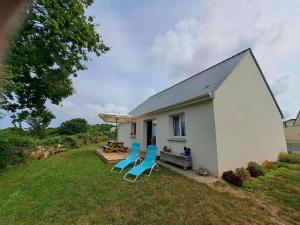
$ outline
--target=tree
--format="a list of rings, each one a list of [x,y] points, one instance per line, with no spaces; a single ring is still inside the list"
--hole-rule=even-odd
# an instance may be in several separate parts
[[[76,118],[74,119],[73,119],[63,122],[58,129],[59,133],[62,134],[73,134],[82,133],[86,132],[88,128],[88,124],[86,120],[81,118]]]
[[[0,106],[4,104],[6,102],[5,97],[0,91]],[[1,119],[5,116],[3,111],[1,111],[0,112],[0,119]],[[0,84],[1,86],[1,82]],[[0,109],[1,110],[1,107]]]
[[[13,121],[15,125],[27,120],[29,116],[31,121],[37,115],[39,123],[45,121],[47,125],[49,118],[54,118],[54,116],[46,107],[46,102],[50,102],[57,105],[65,98],[73,94],[72,78],[77,76],[78,71],[86,69],[84,62],[90,60],[89,53],[94,53],[99,57],[110,49],[103,43],[101,35],[96,32],[97,24],[94,23],[94,18],[85,14],[86,8],[92,4],[93,0],[35,0],[25,13],[25,19],[23,25],[16,34],[14,39],[11,44],[10,51],[7,58],[3,80],[3,91],[6,101],[1,103],[1,107],[6,110],[11,112]]]
[[[47,110],[43,110],[45,111],[33,112],[28,116],[27,115],[26,122],[29,124],[31,133],[35,136],[39,138],[43,138],[46,137],[46,129],[49,125],[51,121],[54,117],[52,113]],[[44,114],[41,114],[42,113]]]

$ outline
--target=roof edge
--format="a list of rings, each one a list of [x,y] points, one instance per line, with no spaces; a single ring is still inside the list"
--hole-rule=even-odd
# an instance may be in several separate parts
[[[213,92],[214,94],[225,81],[233,72],[236,68],[241,62],[245,55],[239,60],[239,61],[232,69],[219,83],[213,90]],[[248,51],[250,52],[251,50],[251,48],[249,48],[245,50],[235,55],[235,56],[239,55]]]
[[[283,120],[284,116],[278,104],[270,87],[264,75],[264,74],[261,69],[251,49],[252,48],[249,48],[250,52],[251,55],[257,67],[258,68],[261,75],[270,93],[272,98],[273,98],[273,102],[274,101],[279,112],[281,116],[281,120],[282,118]]]
[[[150,98],[159,94],[175,86],[176,86],[181,83],[185,82],[185,81],[190,79],[208,70],[209,70],[214,67],[218,66],[218,65],[227,61],[243,53],[244,53],[249,50],[251,51],[251,48],[248,48],[244,50],[228,58],[227,58],[224,60],[205,69],[198,73],[186,78],[186,79],[183,80],[163,90],[149,97]]]
[[[299,117],[300,119],[300,109],[299,111],[295,119],[294,118],[294,122],[293,126],[295,126],[295,124],[298,119]]]
[[[158,109],[153,111],[147,112],[143,114],[137,115],[130,115],[133,116],[135,118],[143,116],[150,114],[157,113],[164,111],[170,110],[175,107],[180,107],[180,106],[192,104],[197,102],[201,102],[207,100],[213,99],[214,97],[213,93],[209,92],[206,93],[200,96],[198,96],[194,98],[189,99],[185,101],[181,102]]]
[[[171,88],[180,84],[181,83],[185,82],[185,81],[190,79],[210,69],[235,57],[246,52],[246,51],[250,51],[251,53],[251,48],[248,48],[244,50],[240,52],[239,52],[232,56],[222,61],[207,68],[198,73],[191,76],[171,86],[151,96],[141,103],[139,104],[129,112],[129,114],[133,111],[139,106],[145,102],[149,99],[165,91],[166,91]],[[215,90],[212,91],[215,92],[217,88],[221,85],[223,81],[222,81]],[[227,77],[233,72],[231,71],[228,75]],[[235,66],[233,69],[234,70]],[[178,104],[180,104],[179,102]]]
[[[291,120],[295,121],[295,119],[289,119],[282,122],[284,122],[293,121]]]

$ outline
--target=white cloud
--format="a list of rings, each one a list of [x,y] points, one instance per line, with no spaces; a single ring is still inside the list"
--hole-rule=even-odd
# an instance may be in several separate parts
[[[152,87],[148,87],[147,89],[146,87],[144,98],[146,99],[150,97],[155,94],[156,94],[156,90]]]
[[[226,58],[246,48],[251,47],[272,89],[282,109],[288,117],[294,117],[298,113],[300,102],[300,93],[298,89],[300,82],[300,66],[292,66],[298,63],[300,55],[300,28],[298,24],[300,20],[300,4],[296,1],[266,0],[256,1],[252,0],[210,1],[201,1],[193,0],[187,1],[158,1],[134,3],[125,2],[117,5],[110,2],[96,1],[91,8],[90,12],[100,24],[99,31],[107,45],[111,47],[110,51],[99,58],[93,57],[93,61],[87,63],[88,70],[81,72],[74,82],[76,94],[63,100],[63,107],[49,106],[57,117],[51,125],[56,125],[65,120],[76,117],[82,117],[93,123],[101,122],[97,116],[100,111],[109,112],[117,111],[123,113],[135,107],[144,100],[157,92]],[[0,120],[0,127],[6,127],[10,119],[6,118],[4,122]]]
[[[117,112],[122,114],[126,114],[128,111],[127,107],[122,105],[117,105],[113,103],[110,102],[102,105],[100,104],[93,104],[89,103],[85,104],[75,103],[67,100],[63,101],[63,102],[61,106],[56,106],[54,105],[50,106],[51,110],[54,112],[58,119],[59,120],[53,121],[54,125],[59,125],[62,121],[67,120],[73,118],[84,118],[91,124],[101,123],[102,122],[97,115],[101,112],[111,113],[112,112]]]
[[[300,41],[300,5],[296,2],[275,1],[244,1],[223,1],[214,1],[206,5],[206,9],[207,15],[198,18],[196,17],[179,21],[174,28],[163,34],[157,35],[149,54],[150,62],[155,64],[173,79],[182,78],[196,73],[246,48],[251,47],[270,84],[274,89],[277,96],[291,96],[288,90],[289,83],[283,85],[283,81],[288,82],[294,80],[300,84],[300,80],[293,78],[297,72],[289,68],[289,63],[299,56],[300,50],[299,39]],[[284,102],[280,101],[282,108],[285,108]],[[286,114],[295,114],[295,112],[290,112]]]
[[[299,52],[300,48],[298,44],[300,37],[300,26],[297,25],[300,20],[299,6],[291,4],[287,7],[283,7],[284,2],[280,1],[232,1],[230,5],[225,1],[215,1],[207,6],[208,13],[206,18],[191,18],[178,22],[175,28],[157,36],[150,52],[151,59],[173,76],[181,76],[185,74],[198,71],[204,67],[207,67],[223,58],[248,47],[252,47],[260,61],[267,70],[272,72],[272,77],[278,78],[282,75],[278,70],[279,65],[285,62]]]
[[[120,105],[116,105],[113,103],[108,103],[104,105],[90,104],[86,104],[86,107],[89,109],[93,110],[93,112],[98,112],[98,113],[102,112],[107,113],[117,113],[124,114],[128,113],[128,111],[127,107]]]

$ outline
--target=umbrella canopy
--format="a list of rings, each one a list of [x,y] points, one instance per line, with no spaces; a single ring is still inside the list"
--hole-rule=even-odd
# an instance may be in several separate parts
[[[127,115],[126,115],[115,113],[100,113],[99,116],[104,122],[111,123],[119,123],[117,124],[125,123],[129,123],[131,121],[132,117],[133,116]]]
[[[115,123],[116,129],[115,135],[115,139],[117,142],[118,130],[118,124],[127,123],[129,123],[133,117],[129,115],[124,115],[116,113],[100,113],[99,116],[104,122],[111,123]]]

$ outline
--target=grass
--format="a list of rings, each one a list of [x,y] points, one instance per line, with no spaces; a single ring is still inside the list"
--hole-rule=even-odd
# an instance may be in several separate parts
[[[300,210],[299,212],[300,206],[300,167],[294,167],[294,169],[288,173],[282,174],[280,176],[276,176],[271,179],[267,179],[266,181],[260,182],[257,183],[256,191],[261,193],[265,195],[274,202],[280,206],[278,210],[278,216],[282,217],[287,223],[294,224],[300,224]]]
[[[160,171],[149,177],[144,176],[135,183],[124,182],[121,174],[112,174],[108,165],[103,163],[95,154],[96,145],[88,145],[52,157],[44,161],[33,161],[25,165],[10,169],[0,175],[0,224],[11,225],[18,225],[79,224],[83,225],[88,224],[166,224],[192,224],[274,224],[278,221],[284,220],[292,224],[293,219],[299,219],[299,215],[293,209],[299,208],[299,176],[298,171],[275,179],[266,188],[252,191],[250,195],[261,194],[285,209],[291,210],[294,214],[289,217],[289,213],[274,216],[270,208],[263,206],[253,197],[242,197],[249,192],[240,190],[236,193],[242,193],[240,197],[235,193],[220,191],[212,186],[201,184],[184,177],[161,166]],[[296,182],[281,186],[285,181],[290,179]],[[270,189],[274,186],[278,195]],[[290,200],[284,200],[286,195]]]

